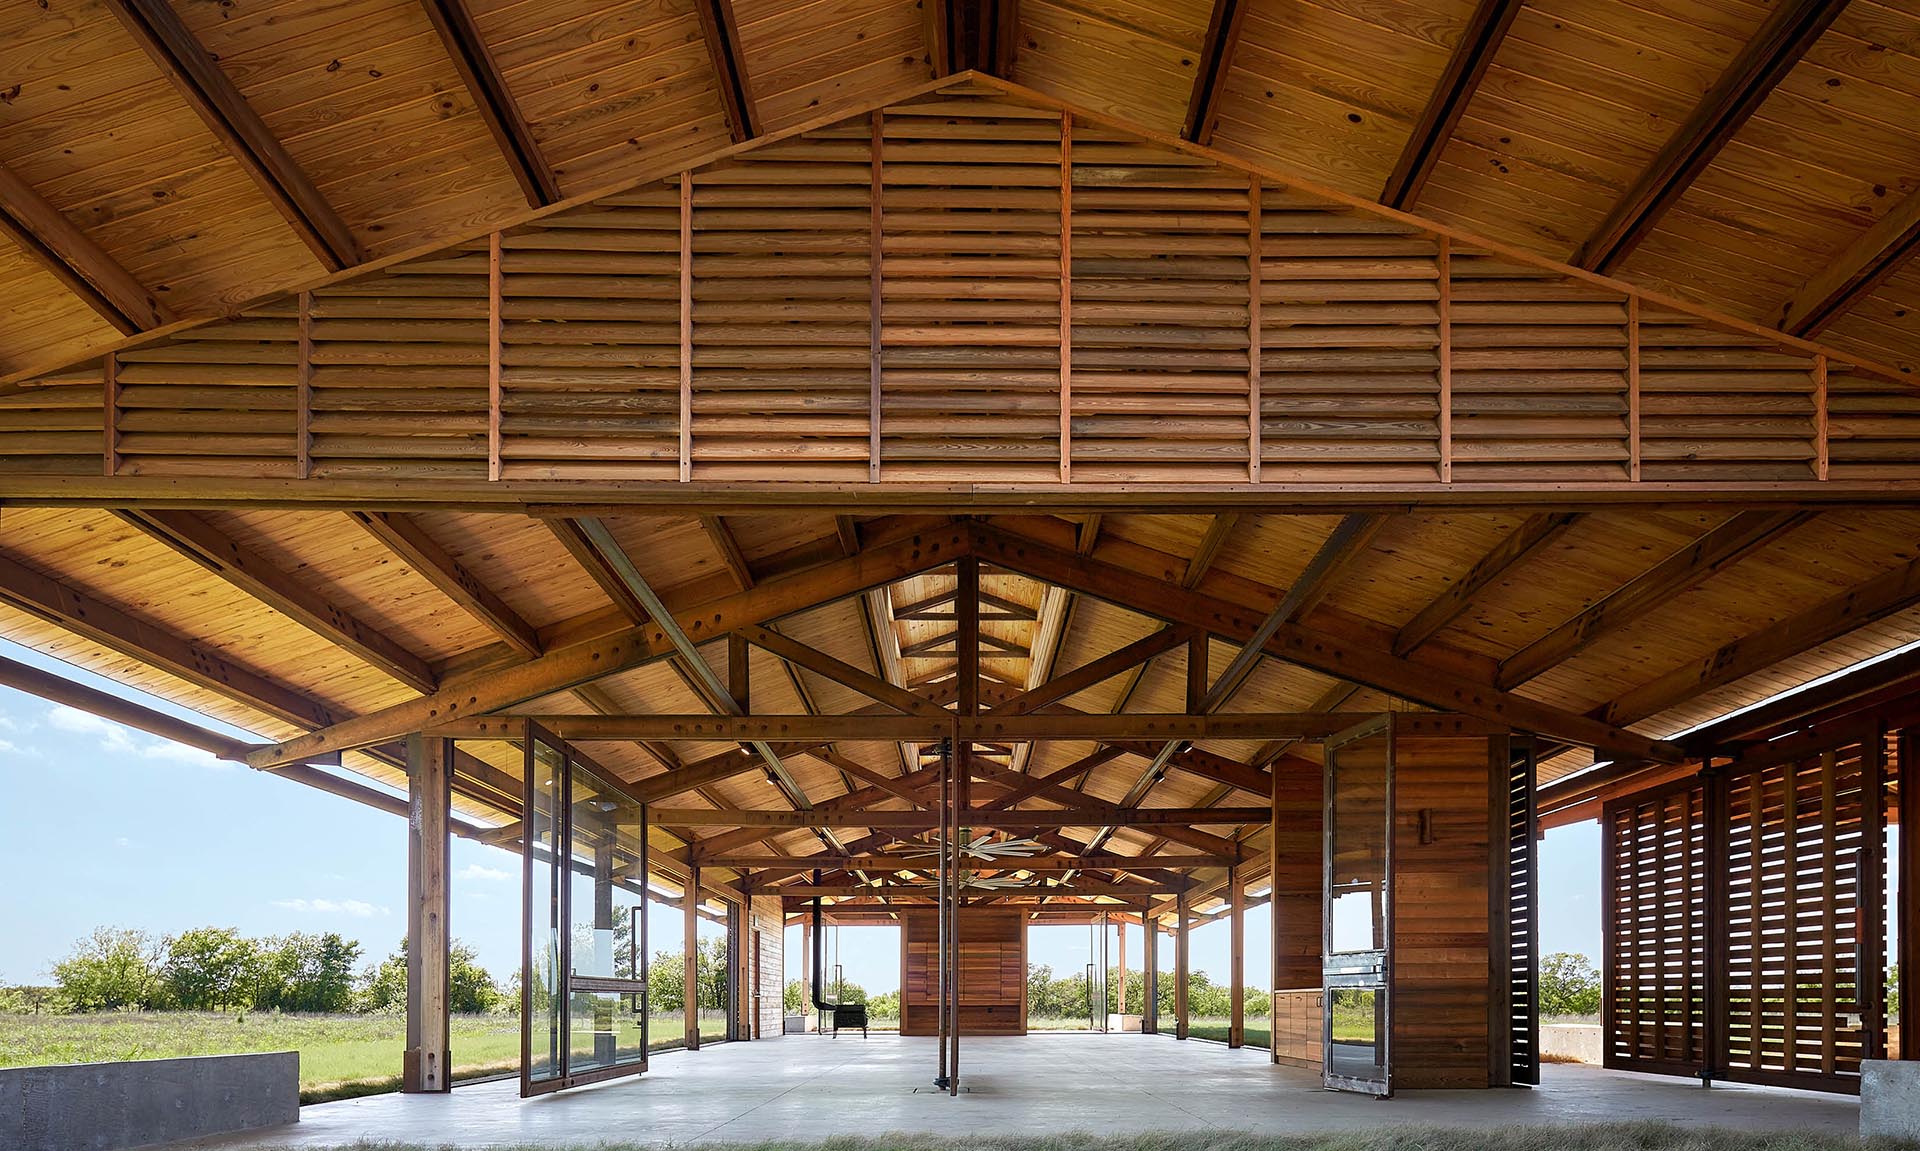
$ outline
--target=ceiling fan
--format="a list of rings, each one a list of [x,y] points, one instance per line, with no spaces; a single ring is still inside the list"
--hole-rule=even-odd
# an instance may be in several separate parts
[[[961,846],[961,851],[969,858],[988,862],[1029,857],[1048,851],[1047,846],[1031,838],[994,839],[991,834],[982,834]],[[938,857],[940,850],[934,846],[925,846],[899,852],[901,859],[929,859]]]

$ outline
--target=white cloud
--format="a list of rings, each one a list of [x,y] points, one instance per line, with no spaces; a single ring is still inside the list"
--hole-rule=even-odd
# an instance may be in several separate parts
[[[509,880],[511,876],[508,871],[488,867],[474,862],[455,874],[458,880],[476,880],[502,882]]]
[[[118,837],[114,840],[115,846],[121,849],[131,849],[137,846],[133,840],[127,837]]]
[[[272,901],[274,907],[303,913],[320,914],[343,914],[358,918],[367,918],[390,915],[390,909],[373,905],[364,901],[353,899],[338,900],[323,898],[310,899],[296,898]]]
[[[123,726],[66,705],[58,705],[48,715],[48,724],[55,729],[77,735],[90,735],[98,738],[102,750],[112,755],[222,769],[234,766],[203,750],[166,740],[135,734]]]
[[[8,740],[0,739],[0,754],[4,754],[19,753],[21,750],[18,746]]]

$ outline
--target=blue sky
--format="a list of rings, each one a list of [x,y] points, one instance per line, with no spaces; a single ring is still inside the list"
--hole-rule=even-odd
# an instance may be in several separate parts
[[[5,688],[0,692],[0,872],[15,878],[0,897],[7,929],[0,933],[0,983],[45,982],[54,962],[97,925],[141,928],[161,935],[200,925],[232,926],[250,935],[334,931],[362,941],[368,963],[390,952],[405,932],[405,823],[400,818]],[[455,838],[452,928],[502,983],[519,961],[518,856]],[[1542,854],[1545,949],[1598,953],[1598,830],[1590,823],[1549,832]],[[878,992],[898,985],[898,931],[848,928],[840,943],[847,976]],[[258,738],[1,640],[0,654],[244,738]],[[1087,962],[1086,928],[1036,931],[1030,958],[1062,972]],[[1223,925],[1194,932],[1193,966],[1225,979],[1227,931]],[[1249,974],[1266,969],[1267,912],[1255,908],[1247,925]],[[677,916],[657,917],[649,930],[678,942]],[[1141,964],[1140,933],[1128,931],[1129,967]]]

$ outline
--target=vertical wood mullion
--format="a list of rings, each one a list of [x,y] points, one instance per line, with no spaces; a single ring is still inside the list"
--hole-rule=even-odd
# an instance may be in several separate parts
[[[1886,998],[1883,977],[1887,957],[1885,952],[1886,870],[1885,847],[1886,733],[1876,728],[1862,745],[1861,772],[1861,811],[1863,844],[1859,854],[1857,892],[1862,935],[1856,977],[1856,993],[1864,1023],[1862,1059],[1885,1059]]]
[[[691,480],[691,429],[693,342],[692,319],[692,176],[690,170],[680,173],[679,326],[680,347],[679,352],[679,478],[683,483]]]
[[[500,232],[494,231],[489,238],[488,279],[489,302],[488,321],[488,447],[489,480],[500,480],[502,473],[502,318],[503,306],[502,241]]]
[[[1249,200],[1248,313],[1248,384],[1249,406],[1248,437],[1248,480],[1253,483],[1260,483],[1262,444],[1261,414],[1262,404],[1262,263],[1263,255],[1262,186],[1259,176],[1250,176]]]
[[[1452,418],[1452,348],[1450,311],[1451,295],[1451,262],[1450,237],[1443,234],[1437,237],[1438,309],[1439,362],[1438,375],[1438,412],[1439,468],[1441,483],[1451,482],[1453,469]]]
[[[1829,749],[1819,760],[1821,795],[1822,902],[1821,1057],[1821,1072],[1833,1075],[1837,1066],[1837,1036],[1835,1004],[1837,993],[1837,956],[1835,942],[1837,931],[1837,897],[1834,888],[1834,877],[1838,862],[1838,833],[1836,828],[1838,755]]]
[[[878,483],[881,477],[882,453],[883,238],[884,234],[883,207],[883,158],[884,112],[876,109],[871,116],[870,175],[870,349],[869,424],[869,481]]]
[[[103,384],[102,459],[103,475],[110,477],[118,474],[120,463],[120,442],[118,425],[120,409],[120,395],[119,368],[117,354],[109,352],[103,359]]]
[[[1815,356],[1813,387],[1815,446],[1815,464],[1816,480],[1828,481],[1830,474],[1829,391],[1829,364],[1825,354]]]
[[[295,430],[296,462],[296,477],[302,479],[310,478],[312,438],[311,434],[313,362],[312,308],[312,292],[301,292],[298,299],[298,337],[297,346]]]
[[[1640,300],[1636,293],[1627,297],[1627,329],[1628,377],[1627,381],[1629,472],[1629,481],[1639,481],[1642,477],[1643,447],[1641,429],[1642,400],[1641,379]]]
[[[1789,1073],[1797,1069],[1798,963],[1799,898],[1797,873],[1799,860],[1798,802],[1799,776],[1798,765],[1790,760],[1783,769],[1784,807],[1783,827],[1784,831],[1784,968],[1782,1050],[1783,1069]]]
[[[1060,482],[1071,482],[1072,437],[1071,433],[1072,269],[1071,217],[1072,209],[1072,113],[1062,111],[1060,129],[1060,307],[1059,322]]]
[[[1748,1069],[1755,1072],[1760,1068],[1763,1027],[1764,1023],[1761,992],[1763,980],[1762,933],[1766,785],[1764,770],[1756,768],[1749,776],[1749,833],[1751,860],[1749,899],[1750,979],[1748,990]]]

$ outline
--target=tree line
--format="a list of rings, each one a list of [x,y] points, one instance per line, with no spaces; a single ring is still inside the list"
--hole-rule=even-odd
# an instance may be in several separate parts
[[[52,968],[53,986],[0,988],[0,1010],[63,1013],[145,1010],[221,1011],[238,1010],[319,1013],[377,1012],[403,1010],[406,991],[406,940],[381,961],[358,969],[363,945],[334,932],[248,937],[231,928],[201,927],[162,937],[134,929],[101,927],[79,942]],[[466,944],[455,942],[451,948],[450,1003],[456,1013],[484,1013],[500,1007],[508,999]]]

